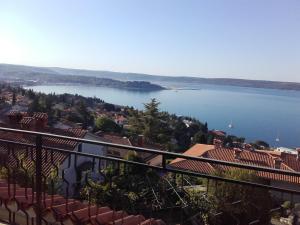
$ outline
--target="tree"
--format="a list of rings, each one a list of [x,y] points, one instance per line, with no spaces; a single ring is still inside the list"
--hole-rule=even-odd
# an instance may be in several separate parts
[[[15,105],[16,103],[16,93],[17,92],[13,91],[12,101],[12,105]]]
[[[160,112],[158,107],[160,103],[156,99],[152,99],[149,103],[144,104],[145,109],[141,112],[134,110],[129,110],[130,116],[129,123],[133,132],[137,134],[143,134],[145,138],[148,142],[153,142],[157,143],[166,144],[169,142],[170,138],[172,132],[167,121],[168,114],[164,112]]]
[[[194,135],[193,140],[193,144],[199,143],[202,144],[206,144],[207,142],[207,136],[203,131],[199,131]]]
[[[145,180],[150,180],[153,184],[157,183],[159,179],[159,175],[145,167],[135,166],[136,165],[121,164],[120,167],[122,168],[117,168],[111,164],[106,167],[102,172],[104,176],[104,181],[100,183],[90,181],[88,186],[82,189],[81,193],[82,199],[88,199],[92,202],[100,204],[110,205],[113,208],[122,206],[122,208],[128,212],[132,213],[136,213],[141,208],[149,207],[148,196],[152,193],[152,189]],[[135,152],[129,152],[127,159],[131,161],[142,162],[144,163],[141,158],[139,158]]]
[[[270,147],[268,143],[264,141],[260,140],[258,140],[253,143],[251,143],[252,146],[257,149],[268,149]]]
[[[95,125],[97,130],[99,130],[107,132],[113,132],[120,133],[122,129],[121,127],[112,120],[106,117],[98,117],[96,120]]]
[[[188,129],[184,123],[180,120],[175,124],[173,135],[176,140],[177,140],[177,145],[178,143],[179,150],[185,150],[189,147],[191,143],[191,139],[188,132]]]
[[[218,224],[229,224],[236,223],[236,219],[239,220],[241,225],[248,224],[252,221],[259,219],[261,224],[269,224],[270,217],[269,212],[272,203],[270,193],[265,189],[256,188],[249,186],[233,184],[226,182],[220,182],[214,181],[218,183],[211,183],[209,189],[209,195],[211,199],[215,204],[215,208],[223,213]],[[258,183],[265,183],[265,181],[260,178],[252,171],[241,169],[233,169],[223,172],[217,172],[215,175],[230,179],[246,181]],[[239,202],[236,204],[231,204],[235,202]],[[232,216],[234,214],[235,220]]]
[[[144,104],[145,110],[144,109],[144,114],[142,118],[142,122],[144,127],[143,132],[144,136],[151,141],[157,141],[160,128],[160,122],[158,106],[160,103],[155,99],[151,99],[150,103],[148,103]]]
[[[77,107],[77,111],[79,114],[82,120],[83,126],[85,128],[86,128],[90,125],[93,125],[94,119],[90,112],[88,110],[84,101],[82,100],[81,100],[78,105]]]
[[[35,112],[39,112],[41,108],[40,102],[39,100],[39,96],[35,96],[33,99],[33,100],[29,107],[28,111],[32,113]]]

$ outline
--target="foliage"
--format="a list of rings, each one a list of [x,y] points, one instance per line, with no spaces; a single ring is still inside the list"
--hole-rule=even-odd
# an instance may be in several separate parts
[[[107,111],[109,112],[112,111],[117,111],[117,106],[116,108],[114,104],[106,103],[104,103],[102,107]]]
[[[12,101],[12,105],[15,105],[16,103],[16,93],[17,92],[13,91]]]
[[[118,207],[122,206],[122,209],[135,213],[137,209],[141,207],[145,207],[145,202],[147,202],[147,194],[151,192],[149,185],[145,181],[145,177],[151,179],[154,183],[158,181],[159,177],[157,174],[150,170],[138,167],[133,165],[122,165],[120,169],[116,168],[113,164],[109,164],[102,172],[104,175],[104,181],[100,183],[90,181],[88,186],[84,187],[81,192],[82,199],[87,199],[94,203],[110,205],[110,206],[118,208]],[[127,158],[132,161],[142,161],[134,152],[130,152]]]
[[[207,134],[202,131],[199,131],[194,135],[192,143],[194,144],[198,143],[202,144],[206,144],[207,142]]]
[[[122,129],[121,127],[112,120],[107,117],[99,117],[96,119],[95,126],[96,130],[99,130],[107,132],[113,132],[120,133]]]
[[[179,121],[174,124],[174,127],[173,136],[177,141],[178,147],[178,151],[184,151],[189,148],[189,147],[191,143],[191,139],[188,128],[186,126],[183,122],[179,120]]]
[[[83,124],[83,128],[87,128],[89,125],[93,124],[94,120],[94,118],[88,110],[85,102],[81,100],[76,108],[79,115],[79,119],[80,117]]]
[[[138,135],[140,134],[144,135],[146,141],[152,143],[159,143],[165,146],[165,148],[171,151],[180,152],[184,151],[190,147],[191,143],[191,139],[197,132],[201,132],[206,135],[208,131],[207,124],[203,124],[199,121],[195,119],[187,117],[179,117],[173,114],[171,114],[159,110],[160,103],[156,99],[152,99],[149,103],[144,104],[144,110],[142,111],[135,110],[132,108],[128,108],[127,110],[129,117],[130,132],[132,136]],[[189,125],[186,125],[184,121],[189,121]],[[204,140],[201,142],[205,142]]]
[[[258,140],[253,143],[250,144],[256,149],[268,149],[270,147],[268,143],[264,141],[260,140]]]
[[[170,130],[167,122],[166,121],[166,114],[159,111],[158,107],[160,103],[156,99],[152,99],[149,103],[144,104],[144,111],[130,110],[129,112],[130,116],[129,121],[131,131],[133,135],[143,134],[147,142],[152,142],[156,143],[167,144],[170,140]]]
[[[188,200],[187,200],[189,204],[189,213],[192,215],[198,214],[202,217],[201,218],[204,225],[208,225],[209,223],[209,216],[216,212],[215,206],[213,202],[208,198],[206,194],[199,190],[195,189],[188,189],[186,191],[188,195]]]
[[[233,135],[230,135],[226,136],[226,137],[224,141],[224,145],[228,147],[237,147],[233,145],[235,144],[233,143],[243,143],[245,142],[245,138],[243,137],[238,137]]]
[[[290,201],[286,201],[280,206],[284,209],[291,209],[292,207],[292,203]]]
[[[3,166],[0,167],[0,179],[9,179],[7,178],[13,179],[14,183],[15,182],[22,187],[26,187],[31,186],[34,184],[35,172],[34,168],[29,166],[28,166],[27,162],[25,158],[27,158],[22,154],[17,154],[16,157],[19,163],[18,162],[18,167],[9,167],[9,169]]]
[[[261,224],[269,224],[270,215],[268,213],[271,207],[271,198],[268,190],[239,185],[226,182],[222,182],[214,181],[218,183],[210,184],[209,191],[210,197],[215,204],[215,206],[219,211],[223,212],[223,216],[220,219],[220,224],[229,224],[233,218],[237,218],[241,224],[247,224],[251,221],[257,219],[261,220]],[[249,181],[259,183],[264,183],[263,180],[256,176],[255,172],[247,170],[239,169],[232,169],[222,173],[217,171],[217,175],[226,178],[245,181]]]

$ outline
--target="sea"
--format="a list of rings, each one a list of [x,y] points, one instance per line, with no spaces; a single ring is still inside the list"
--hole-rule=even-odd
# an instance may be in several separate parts
[[[146,91],[128,90],[103,87],[76,85],[63,85],[51,85],[29,86],[25,88],[44,93],[51,93],[62,94],[64,93],[77,94],[88,97],[97,97],[109,103],[127,106],[132,106],[138,109],[143,109],[145,103],[149,102],[153,98],[157,99],[160,103],[160,109],[180,116],[187,116],[199,119],[202,123],[207,122],[210,129],[215,129],[222,130],[230,134],[246,138],[248,142],[259,140],[264,140],[274,147],[287,147],[291,148],[300,147],[300,91],[266,89],[213,85],[187,85],[172,87],[166,90],[156,91]],[[233,128],[229,128],[229,124],[233,125]]]

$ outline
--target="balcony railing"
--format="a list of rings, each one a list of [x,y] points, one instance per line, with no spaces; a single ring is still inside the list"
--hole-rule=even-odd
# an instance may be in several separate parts
[[[204,162],[229,168],[235,168],[241,171],[253,171],[257,173],[271,174],[294,181],[300,180],[300,173],[292,171],[205,158],[189,156],[170,152],[103,142],[85,139],[38,132],[5,128],[0,128],[0,132],[20,138],[8,138],[0,139],[0,165],[1,169],[0,194],[1,207],[0,220],[12,224],[101,224],[97,215],[103,214],[102,210],[111,216],[104,224],[160,224],[155,222],[161,219],[168,224],[205,224],[202,212],[211,217],[210,223],[219,224],[218,217],[227,218],[237,224],[264,224],[262,216],[241,221],[235,214],[245,199],[227,199],[229,201],[222,203],[229,205],[233,212],[224,217],[224,211],[217,208],[209,212],[205,210],[206,205],[196,204],[192,206],[191,201],[196,199],[187,190],[197,190],[196,202],[211,204],[209,195],[212,188],[216,194],[226,191],[246,190],[246,194],[256,194],[258,189],[264,191],[260,193],[271,193],[272,199],[276,199],[268,209],[268,217],[282,210],[281,205],[286,199],[293,203],[298,201],[300,194],[300,189],[276,185],[270,183],[237,178],[208,173],[179,169],[169,165],[170,160],[177,158],[200,162]],[[146,162],[107,156],[104,149],[109,147],[118,149],[122,151],[133,151],[139,153],[147,153],[161,158],[161,165],[151,165]],[[125,194],[115,185],[114,180],[119,176],[131,183],[136,180],[131,175],[145,173],[144,179],[137,184],[129,184],[137,188],[148,187],[142,202],[133,201],[133,206],[128,199],[136,199],[130,191]],[[75,143],[75,150],[64,148],[65,143]],[[261,203],[255,202],[251,209],[260,211]],[[200,185],[196,185],[195,179],[201,179]],[[150,177],[154,174],[158,176],[154,179]],[[85,149],[93,149],[93,151],[85,151]],[[98,186],[106,182],[106,186]],[[223,186],[228,183],[233,186]],[[108,198],[105,192],[109,192]],[[226,198],[220,198],[223,202]],[[52,143],[62,143],[57,145]],[[124,185],[128,186],[125,181]],[[109,208],[105,208],[103,204]],[[124,215],[120,215],[121,211]]]

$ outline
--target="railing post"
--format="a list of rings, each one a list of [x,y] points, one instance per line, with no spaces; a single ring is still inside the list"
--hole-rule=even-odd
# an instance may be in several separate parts
[[[166,157],[163,153],[162,158],[162,168],[165,169],[166,167]]]
[[[35,182],[36,200],[36,225],[41,225],[42,223],[42,134],[41,136],[40,134],[36,136],[36,154],[35,173],[36,178],[35,176],[36,184]]]

